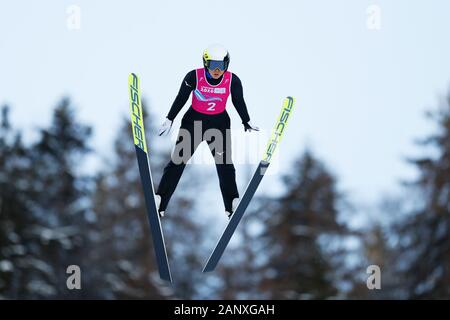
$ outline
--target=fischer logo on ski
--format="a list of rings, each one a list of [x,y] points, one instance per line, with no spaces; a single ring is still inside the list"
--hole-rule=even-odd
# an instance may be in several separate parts
[[[277,146],[281,140],[283,133],[294,105],[294,98],[290,97],[287,97],[284,102],[282,110],[278,120],[272,133],[272,137],[270,139],[265,153],[265,157],[263,161],[270,162],[273,154]]]
[[[203,272],[213,271],[217,265],[238,225],[244,213],[256,191],[269,165],[273,155],[277,147],[281,140],[295,103],[295,99],[292,97],[287,97],[284,100],[282,109],[273,130],[266,149],[263,160],[261,160],[238,205],[216,246],[210,256],[203,270]]]
[[[148,219],[150,226],[158,269],[161,279],[171,282],[172,281],[162,229],[158,212],[156,206],[154,195],[154,190],[148,157],[143,118],[143,111],[141,103],[140,86],[139,78],[136,74],[131,73],[128,80],[129,88],[131,116],[132,129],[137,159],[145,201]]]
[[[143,119],[143,114],[140,101],[139,82],[139,78],[134,74],[130,74],[130,101],[132,120],[132,124],[134,141],[135,145],[147,153],[147,147],[145,141],[145,137]]]

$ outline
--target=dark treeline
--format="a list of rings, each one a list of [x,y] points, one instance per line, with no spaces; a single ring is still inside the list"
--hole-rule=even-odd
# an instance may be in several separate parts
[[[421,140],[422,158],[407,160],[419,172],[417,181],[406,181],[398,198],[385,199],[379,209],[380,215],[390,216],[389,223],[372,225],[360,230],[350,229],[348,222],[357,213],[351,204],[352,199],[337,189],[338,177],[310,149],[301,153],[292,165],[292,174],[279,178],[285,188],[281,196],[259,195],[251,204],[216,272],[205,275],[201,273],[202,266],[219,234],[210,225],[216,221],[207,208],[202,208],[200,193],[207,192],[208,184],[218,181],[205,178],[204,169],[195,165],[186,169],[163,223],[174,280],[173,286],[160,281],[157,273],[129,122],[125,117],[114,138],[114,153],[107,157],[101,170],[87,174],[80,170],[87,158],[97,153],[90,146],[92,128],[78,121],[75,109],[67,97],[55,107],[50,127],[41,129],[35,142],[25,143],[20,132],[10,120],[10,107],[2,106],[0,118],[0,298],[9,299],[95,298],[106,299],[345,299],[414,299],[421,298],[450,299],[450,94],[445,102],[429,115],[436,125],[436,133]],[[154,179],[157,183],[164,167],[170,156],[170,149],[158,149],[149,156]],[[82,290],[69,290],[66,285],[68,265],[79,265],[82,278]],[[381,270],[381,290],[369,290],[366,285],[368,265],[378,265]],[[153,144],[155,127],[151,114],[145,116],[148,145]]]

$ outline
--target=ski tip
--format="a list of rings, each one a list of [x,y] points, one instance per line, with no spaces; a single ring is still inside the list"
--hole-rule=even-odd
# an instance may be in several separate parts
[[[131,72],[128,77],[129,81],[129,83],[133,83],[134,79],[139,79],[137,75],[135,73]]]
[[[292,104],[295,103],[295,98],[291,96],[287,96],[286,99],[287,100],[289,101],[287,102]]]

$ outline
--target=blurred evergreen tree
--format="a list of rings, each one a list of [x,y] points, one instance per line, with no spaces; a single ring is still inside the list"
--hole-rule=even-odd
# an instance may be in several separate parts
[[[346,265],[345,261],[347,253],[343,242],[346,237],[352,234],[344,224],[340,223],[338,218],[343,200],[337,191],[335,178],[326,170],[325,166],[314,157],[311,151],[306,151],[303,155],[292,167],[292,174],[283,177],[285,191],[278,197],[263,195],[254,199],[235,234],[217,270],[222,285],[220,292],[221,298],[232,299],[316,299],[339,298],[338,282],[345,272]]]
[[[450,93],[444,103],[437,111],[428,113],[428,117],[434,120],[438,125],[438,132],[420,142],[421,146],[434,148],[428,151],[428,155],[411,161],[417,168],[419,172],[419,178],[413,183],[409,185],[409,207],[402,219],[396,223],[393,229],[399,238],[397,264],[398,273],[407,279],[404,284],[409,294],[409,298],[446,299],[450,298]]]
[[[49,272],[48,281],[53,290],[44,294],[45,297],[72,298],[88,297],[95,295],[86,285],[88,281],[87,273],[89,266],[85,258],[83,249],[88,242],[90,219],[90,190],[89,186],[91,179],[81,173],[83,159],[91,151],[88,145],[91,134],[91,128],[76,121],[75,114],[69,98],[63,98],[53,112],[53,118],[49,128],[40,130],[40,138],[30,149],[32,165],[30,173],[31,190],[30,207],[39,224],[29,228],[29,232],[36,237],[39,258],[43,260],[48,265],[44,268]],[[68,290],[66,285],[67,275],[66,270],[69,265],[77,265],[81,268],[82,276],[82,290]]]
[[[312,152],[307,150],[303,155],[292,167],[292,174],[285,176],[283,180],[286,188],[285,194],[280,197],[271,200],[260,213],[265,227],[262,237],[258,241],[264,244],[259,252],[260,255],[267,255],[266,261],[260,269],[262,275],[260,290],[267,298],[280,299],[324,299],[337,297],[338,291],[335,282],[336,268],[343,263],[344,256],[341,251],[333,251],[333,244],[341,242],[348,233],[346,226],[338,221],[340,196],[336,189],[336,180],[327,170],[323,164],[313,156]]]
[[[66,285],[67,276],[66,270],[69,265],[75,264],[86,270],[82,250],[87,238],[86,228],[87,220],[89,192],[88,186],[89,180],[78,171],[79,165],[85,154],[89,152],[87,140],[91,132],[90,128],[76,122],[69,98],[64,98],[55,109],[52,122],[49,128],[41,130],[39,140],[29,148],[24,148],[18,136],[13,143],[4,145],[6,152],[2,152],[1,166],[5,168],[2,172],[2,219],[9,219],[1,226],[7,229],[4,237],[14,244],[0,251],[13,255],[12,266],[13,273],[7,297],[24,299],[45,298],[77,298],[89,296],[93,293],[86,289],[69,291]],[[2,124],[2,144],[11,132],[6,115],[4,110]],[[2,248],[6,245],[1,243]]]
[[[347,294],[347,298],[360,300],[377,299],[399,299],[406,298],[402,286],[403,279],[401,275],[397,273],[395,266],[395,260],[398,253],[397,249],[392,243],[392,234],[388,227],[373,222],[368,228],[361,230],[360,235],[361,245],[360,250],[356,250],[359,254],[358,260],[355,266],[348,272],[349,276],[348,278],[352,283],[352,288]],[[368,272],[368,266],[376,266],[380,268],[381,284],[381,289],[368,289],[367,281],[372,274]],[[383,208],[388,212],[392,209]],[[397,210],[394,214],[398,214]]]
[[[27,176],[26,171],[30,169],[31,163],[28,157],[28,151],[24,146],[20,135],[13,129],[9,119],[9,106],[3,106],[1,110],[0,129],[0,298],[16,299],[21,297],[22,293],[27,290],[29,276],[26,272],[30,269],[29,260],[27,256],[29,250],[25,245],[29,237],[26,233],[27,227],[35,222],[27,205],[27,198],[29,195],[29,179]]]

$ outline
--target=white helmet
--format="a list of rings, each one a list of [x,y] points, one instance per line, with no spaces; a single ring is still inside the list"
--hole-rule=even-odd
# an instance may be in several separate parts
[[[230,56],[226,48],[219,44],[213,44],[203,51],[203,62],[205,67],[212,70],[218,68],[221,70],[226,71],[228,68],[230,60]]]

